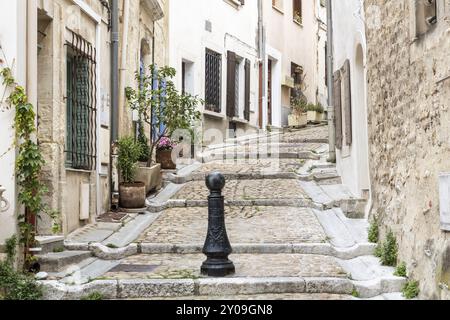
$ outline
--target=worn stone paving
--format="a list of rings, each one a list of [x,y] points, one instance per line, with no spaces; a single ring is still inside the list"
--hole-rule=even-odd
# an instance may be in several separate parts
[[[322,227],[311,210],[306,208],[284,207],[247,207],[227,206],[225,210],[228,235],[232,244],[264,244],[309,243],[324,243],[327,238]],[[203,245],[207,230],[208,216],[208,208],[175,208],[166,210],[145,233],[138,241],[146,243],[179,245],[186,244]]]
[[[296,143],[316,141],[321,141],[326,144],[328,137],[328,126],[316,126],[314,127],[310,127],[299,130],[295,130],[291,132],[284,133],[279,141],[286,143]]]
[[[236,273],[232,278],[249,277],[329,277],[346,278],[347,274],[333,257],[316,255],[286,254],[237,254],[229,256],[236,266]],[[149,266],[153,266],[154,270],[143,272],[108,272],[101,279],[195,279],[203,277],[200,273],[199,267],[205,259],[204,254],[154,254],[152,255],[136,255],[123,260],[121,264],[126,265]]]
[[[307,195],[301,187],[299,181],[286,179],[269,179],[265,180],[231,180],[227,181],[223,192],[226,200],[239,200],[282,199],[306,199]],[[210,191],[205,186],[205,181],[193,181],[186,184],[172,199],[195,200],[206,200]]]
[[[198,174],[206,175],[211,172],[218,171],[224,174],[270,174],[283,172],[284,173],[289,173],[298,171],[307,161],[303,159],[235,159],[237,160],[228,159],[226,160],[218,160],[209,162],[205,164],[193,173]]]
[[[295,144],[289,143],[287,144],[275,142],[271,142],[267,143],[259,143],[251,144],[243,146],[232,146],[216,150],[209,151],[209,156],[217,155],[239,153],[243,153],[252,154],[256,153],[261,154],[271,154],[294,153],[298,153],[307,151],[311,151],[313,152],[323,146],[323,144],[316,143],[310,144],[305,143]]]

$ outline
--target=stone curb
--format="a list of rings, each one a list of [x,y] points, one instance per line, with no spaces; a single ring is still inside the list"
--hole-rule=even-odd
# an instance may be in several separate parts
[[[287,293],[318,293],[341,294],[351,294],[355,288],[350,280],[345,278],[302,278],[298,277],[284,278],[213,278],[191,279],[143,279],[121,280],[96,280],[84,285],[67,285],[57,281],[39,281],[44,289],[44,300],[78,300],[95,292],[102,294],[104,299],[131,299],[163,297],[183,297],[209,295],[207,296],[230,295],[268,294]]]
[[[234,254],[277,254],[281,253],[290,254],[308,254],[330,256],[344,260],[350,260],[362,256],[372,255],[376,246],[373,244],[359,244],[349,248],[338,248],[334,247],[330,244],[309,244],[289,244],[285,245],[281,244],[236,244],[232,245]],[[141,254],[197,254],[202,252],[203,244],[188,244],[184,245],[162,244],[140,243],[139,245]]]
[[[312,202],[312,200],[306,198],[304,199],[266,199],[244,200],[225,200],[225,206],[239,206],[243,207],[254,206],[262,206],[285,207],[294,207],[311,208],[320,210],[324,210],[327,208],[320,204]],[[161,203],[152,202],[148,207],[148,211],[152,213],[156,213],[165,210],[173,208],[200,207],[208,207],[208,200],[195,200],[175,199],[171,199]]]
[[[365,281],[352,281],[356,291],[358,292],[361,298],[372,298],[383,294],[401,292],[407,280],[403,278],[393,276],[391,277],[384,277],[373,280]]]
[[[207,163],[212,161],[225,160],[251,159],[295,159],[316,160],[320,160],[320,155],[310,151],[292,152],[270,153],[265,154],[251,153],[236,153],[231,151],[227,153],[226,152],[218,154],[208,155],[203,155],[196,160],[200,162]]]
[[[110,248],[100,243],[95,243],[91,244],[87,243],[65,243],[66,250],[73,251],[78,250],[82,248],[86,251],[91,251],[95,257],[104,260],[120,260],[139,253],[139,247],[137,243],[132,243],[125,247],[119,248]]]

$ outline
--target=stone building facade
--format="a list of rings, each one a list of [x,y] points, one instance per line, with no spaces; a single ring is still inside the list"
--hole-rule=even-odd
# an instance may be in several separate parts
[[[44,200],[51,208],[59,213],[58,222],[62,226],[61,235],[66,235],[86,224],[96,222],[96,217],[110,210],[110,145],[111,69],[111,14],[110,1],[94,0],[21,0],[13,1],[1,0],[0,43],[2,47],[2,67],[9,63],[19,84],[25,88],[30,101],[36,109],[37,140],[46,162],[43,172],[43,179],[49,190],[48,195]],[[167,30],[165,12],[166,1],[162,0],[119,1],[119,59],[121,63],[121,90],[130,85],[134,85],[135,70],[139,70],[141,60],[147,66],[154,62],[161,65],[166,63]],[[17,204],[15,177],[14,131],[13,126],[14,110],[0,111],[0,129],[3,137],[9,137],[0,141],[0,165],[3,173],[0,183],[6,190],[3,195],[10,204],[0,215],[0,250],[3,242],[17,231],[16,217],[22,210]],[[119,106],[119,136],[134,135],[135,122],[122,94]],[[39,237],[52,235],[52,221],[43,213],[37,224]]]
[[[367,32],[367,60],[369,155],[373,203],[371,214],[379,218],[382,228],[382,239],[389,228],[393,230],[399,243],[399,260],[406,261],[410,277],[420,282],[421,298],[449,299],[450,271],[450,233],[441,229],[439,198],[439,174],[450,171],[450,138],[449,134],[450,112],[449,108],[450,92],[450,3],[444,0],[428,1],[411,1],[407,0],[391,1],[366,0],[365,5]]]

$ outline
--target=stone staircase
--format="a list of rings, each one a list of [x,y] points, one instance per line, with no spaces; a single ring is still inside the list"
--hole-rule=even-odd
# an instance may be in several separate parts
[[[47,297],[55,299],[76,299],[94,292],[101,293],[105,299],[226,299],[230,297],[245,300],[272,299],[401,299],[400,291],[406,279],[393,276],[394,268],[381,266],[379,260],[373,256],[375,245],[367,242],[368,223],[364,218],[365,200],[356,198],[341,184],[334,167],[325,161],[327,146],[320,143],[322,135],[315,126],[297,138],[294,131],[283,135],[280,140],[284,144],[298,143],[306,145],[286,151],[298,154],[300,148],[309,149],[305,154],[314,154],[315,158],[305,157],[301,159],[284,155],[280,160],[278,172],[261,174],[261,169],[270,168],[270,161],[262,157],[253,162],[246,161],[246,156],[239,155],[230,162],[213,161],[189,165],[168,177],[172,181],[158,194],[148,199],[148,212],[135,218],[105,238],[101,236],[98,241],[87,242],[92,236],[74,237],[66,243],[66,249],[87,251],[92,254],[73,268],[56,275],[52,280],[44,281]],[[228,178],[225,190],[227,232],[234,250],[230,258],[236,265],[236,274],[225,278],[205,278],[200,273],[200,266],[205,259],[202,250],[207,229],[208,210],[206,201],[207,191],[203,181],[206,174],[217,169]],[[250,142],[240,141],[238,148]]]

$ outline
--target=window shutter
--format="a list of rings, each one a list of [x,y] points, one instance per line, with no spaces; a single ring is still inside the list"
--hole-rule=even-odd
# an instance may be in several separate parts
[[[341,95],[341,78],[340,71],[338,71],[334,73],[334,97],[333,102],[335,110],[335,130],[336,148],[338,149],[342,149],[343,138],[342,131],[342,118]]]
[[[351,92],[351,82],[350,63],[347,59],[343,67],[343,76],[344,100],[343,98],[344,105],[343,109],[345,118],[345,143],[348,147],[352,145],[352,115]]]
[[[244,116],[245,120],[250,121],[250,70],[250,62],[247,58],[245,61],[245,103]]]
[[[227,56],[227,116],[231,118],[235,116],[235,102],[236,98],[235,87],[236,65],[236,55],[234,52],[228,51]]]

